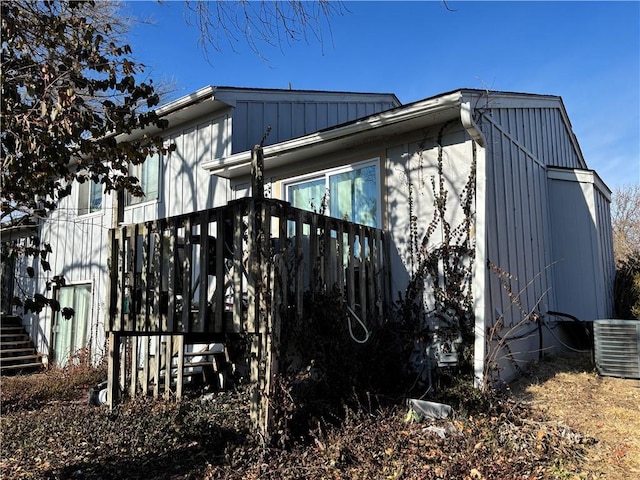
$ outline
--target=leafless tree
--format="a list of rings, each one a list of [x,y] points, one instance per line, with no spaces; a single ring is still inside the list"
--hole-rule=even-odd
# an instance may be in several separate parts
[[[279,47],[298,41],[307,41],[312,37],[323,46],[325,27],[330,29],[329,21],[331,17],[344,14],[347,10],[342,2],[325,0],[305,1],[298,0],[252,1],[243,0],[231,1],[202,1],[186,0],[185,12],[188,23],[197,27],[201,33],[200,42],[206,57],[210,56],[211,50],[221,52],[226,42],[233,52],[242,39],[258,55],[263,57],[263,46]]]
[[[617,263],[626,259],[635,251],[640,251],[640,184],[620,186],[613,191],[611,209],[613,234],[614,254]]]

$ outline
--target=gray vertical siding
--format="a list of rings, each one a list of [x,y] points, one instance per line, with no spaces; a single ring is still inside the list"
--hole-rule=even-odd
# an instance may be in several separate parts
[[[514,336],[510,351],[525,352],[518,357],[523,361],[535,359],[538,353],[538,336],[532,323],[510,332],[509,327],[517,324],[527,312],[536,311],[544,314],[549,310],[558,310],[586,319],[609,314],[612,308],[613,265],[609,210],[606,188],[596,182],[587,186],[578,182],[548,180],[549,169],[584,170],[586,166],[560,99],[556,97],[545,97],[539,101],[534,97],[498,95],[494,98],[489,94],[487,105],[478,118],[487,142],[487,255],[490,262],[506,274],[503,280],[508,282],[517,301],[509,297],[495,272],[488,271],[486,315],[489,324],[503,314],[506,328],[501,334]],[[514,373],[512,363],[503,361],[504,376]],[[545,346],[554,345],[554,339],[545,335]],[[510,355],[502,353],[503,360]]]
[[[583,320],[591,320],[611,317],[613,313],[613,296],[614,264],[608,194],[593,172],[580,170],[550,170],[549,175],[549,189],[553,207],[551,211],[551,225],[554,233],[553,244],[555,287],[557,292],[557,310],[569,313]]]
[[[575,168],[587,168],[574,146],[572,133],[564,118],[562,110],[558,108],[545,107],[531,108],[518,107],[508,108],[491,108],[485,115],[496,125],[514,141],[523,147],[535,158],[545,165],[556,167]]]
[[[546,171],[544,166],[493,123],[485,122],[483,129],[487,143],[487,256],[489,261],[504,273],[503,278],[511,283],[511,288],[525,311],[540,310],[550,302],[550,242],[547,229],[547,208]],[[516,325],[522,318],[522,312],[501,284],[499,275],[490,270],[488,282],[489,286],[487,312],[487,319],[495,319],[499,312],[504,313],[506,326]]]
[[[321,98],[314,100],[310,98],[294,101],[285,98],[271,101],[265,100],[236,100],[233,116],[233,153],[249,150],[260,141],[267,130],[267,126],[271,126],[271,131],[264,144],[268,145],[287,140],[393,108],[398,105],[389,101],[345,101],[341,99],[330,100]]]
[[[604,291],[609,294],[604,294],[603,309],[599,318],[613,318],[615,314],[613,290],[614,292],[615,270],[615,265],[611,224],[610,207],[610,197],[600,189],[596,189],[595,196],[595,203],[599,235],[600,257],[601,269],[603,273],[603,277]]]

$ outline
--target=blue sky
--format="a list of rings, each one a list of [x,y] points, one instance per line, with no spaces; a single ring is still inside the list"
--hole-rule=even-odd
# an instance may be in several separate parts
[[[234,51],[223,42],[223,52],[212,52],[207,61],[198,43],[199,31],[185,22],[183,2],[128,2],[131,15],[152,21],[135,27],[128,37],[135,57],[147,66],[146,74],[157,81],[173,82],[176,88],[168,99],[185,95],[207,85],[284,88],[348,91],[394,92],[404,104],[462,87],[560,95],[563,100],[588,165],[597,171],[610,188],[640,183],[640,2],[447,2],[448,10],[442,2],[344,2],[345,12],[330,19],[330,29],[324,26],[322,43],[313,38],[275,48],[265,45],[260,47],[262,58],[251,51],[242,40],[234,45]]]

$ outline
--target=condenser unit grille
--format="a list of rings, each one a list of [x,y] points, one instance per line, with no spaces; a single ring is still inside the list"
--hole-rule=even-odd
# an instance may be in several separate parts
[[[607,320],[594,320],[594,343],[596,367],[601,375],[628,378],[640,379],[640,320],[629,320],[607,319]]]

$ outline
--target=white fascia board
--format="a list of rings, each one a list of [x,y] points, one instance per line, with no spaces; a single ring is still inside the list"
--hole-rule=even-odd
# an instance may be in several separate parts
[[[168,115],[168,114],[186,107],[193,103],[197,103],[208,98],[212,98],[214,94],[215,90],[212,86],[208,85],[192,93],[179,98],[156,109],[156,113],[158,117],[162,117]]]
[[[361,134],[374,131],[382,128],[395,126],[400,127],[402,123],[408,122],[449,110],[459,110],[462,100],[461,91],[442,96],[428,99],[373,115],[347,124],[320,131],[304,136],[264,147],[263,151],[265,160],[292,153],[305,148],[306,156],[313,156],[314,152],[320,152],[328,147],[331,143]],[[250,166],[251,158],[251,151],[245,151],[220,159],[216,159],[202,163],[202,167],[216,175],[228,178],[236,176],[240,171],[244,171]]]

